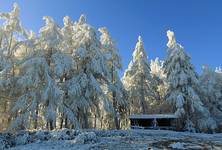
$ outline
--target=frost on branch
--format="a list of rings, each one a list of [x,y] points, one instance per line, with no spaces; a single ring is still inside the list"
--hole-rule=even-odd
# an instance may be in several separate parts
[[[85,24],[86,23],[86,19],[85,15],[82,14],[79,19],[78,24],[81,25]]]
[[[69,16],[65,16],[63,19],[64,25],[64,27],[68,27],[73,25],[73,23],[70,17]]]
[[[167,44],[168,48],[172,49],[173,48],[176,46],[176,41],[175,36],[173,31],[168,30],[167,32],[168,42]]]
[[[53,19],[49,16],[44,16],[43,19],[45,22],[45,26],[40,29],[40,32],[42,36],[41,36],[44,43],[46,43],[46,46],[49,48],[55,47],[56,46],[61,42],[62,36],[60,32],[60,30],[58,26]]]

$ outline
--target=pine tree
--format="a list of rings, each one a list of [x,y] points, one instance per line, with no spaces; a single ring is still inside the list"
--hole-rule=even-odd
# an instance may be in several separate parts
[[[63,66],[58,66],[58,61],[60,49],[60,46],[62,42],[62,37],[61,30],[54,20],[50,17],[46,16],[42,18],[45,22],[45,26],[43,26],[40,30],[40,37],[39,41],[40,47],[42,50],[40,52],[42,56],[46,61],[49,69],[49,75],[46,83],[47,87],[44,92],[43,95],[43,105],[45,110],[44,113],[46,120],[46,127],[51,130],[55,128],[56,127],[57,109],[60,104],[62,104],[63,98],[63,92],[58,86],[55,80],[55,75],[61,74],[63,70],[60,70],[60,68],[67,69],[62,67],[65,67]],[[55,67],[53,68],[57,69],[54,75],[52,69],[52,68]]]
[[[101,51],[101,45],[97,34],[95,29],[86,23],[86,19],[84,15],[81,15],[79,21],[75,23],[73,28],[74,35],[72,38],[74,42],[73,45],[74,50],[73,51],[72,56],[76,63],[77,67],[76,73],[74,77],[67,81],[67,85],[68,91],[67,96],[72,98],[76,101],[77,105],[78,114],[77,118],[79,118],[83,128],[89,128],[89,113],[100,115],[99,109],[99,105],[101,101],[103,101],[107,110],[111,110],[111,106],[107,97],[102,89],[102,85],[106,82],[108,83],[110,76],[106,63],[105,58]]]
[[[175,40],[174,32],[170,31],[167,31],[167,35],[169,40],[167,44],[168,48],[168,54],[166,59],[164,63],[165,73],[166,73],[169,84],[168,92],[167,93],[166,100],[174,105],[176,110],[175,114],[182,118],[182,124],[187,130],[194,131],[195,128],[200,130],[209,129],[215,129],[215,122],[211,118],[208,110],[204,106],[198,94],[198,88],[199,84],[198,80],[198,76],[194,69],[193,65],[190,62],[190,57],[185,53],[184,49],[180,44],[176,43],[176,38]]]
[[[46,120],[47,128],[51,130],[56,127],[57,109],[59,106],[62,107],[63,93],[55,81],[55,77],[53,68],[56,68],[57,74],[62,71],[57,69],[58,67],[56,59],[56,54],[61,38],[59,33],[59,29],[53,19],[49,17],[43,17],[46,22],[46,26],[40,29],[40,33],[41,33],[40,37],[34,37],[32,31],[27,41],[25,41],[27,54],[20,60],[18,68],[19,69],[19,73],[17,77],[16,87],[19,92],[18,98],[12,110],[13,114],[16,114],[15,118],[11,126],[12,129],[17,129],[21,128],[25,129],[32,128],[32,123],[35,129],[38,127],[39,120]],[[44,114],[40,118],[40,113]]]
[[[133,58],[129,65],[127,70],[125,72],[122,80],[125,88],[127,91],[129,96],[130,108],[130,112],[131,114],[136,113],[142,113],[144,114],[148,112],[147,107],[148,109],[149,100],[155,98],[152,85],[152,78],[150,72],[150,67],[141,37],[139,36],[135,49],[133,53]]]
[[[216,67],[215,72],[218,73],[222,73],[222,70],[220,66],[218,67]]]
[[[166,74],[164,73],[164,69],[163,67],[164,61],[159,60],[159,58],[154,59],[156,60],[151,60],[150,67],[151,69],[152,81],[154,89],[155,97],[156,99],[150,104],[150,108],[152,113],[167,113],[171,112],[171,108],[165,100],[165,97],[168,86],[166,79]]]
[[[222,81],[222,75],[220,71],[221,70],[217,68],[216,71],[211,70],[206,64],[204,67],[203,65],[203,72],[201,76],[200,75],[201,91],[201,97],[205,105],[209,110],[211,114],[216,121],[218,126],[222,126],[221,122],[222,120]]]
[[[75,72],[77,71],[77,66],[75,61],[72,56],[73,52],[73,43],[76,42],[72,40],[72,37],[74,33],[73,26],[74,25],[70,17],[66,16],[63,18],[64,26],[61,30],[61,33],[63,38],[61,46],[58,52],[54,55],[53,56],[54,64],[54,69],[53,69],[56,76],[56,80],[59,81],[58,85],[60,86],[64,93],[63,104],[60,108],[59,106],[60,118],[60,128],[64,127],[63,126],[63,124],[65,128],[72,127],[79,128],[80,126],[77,116],[78,111],[77,110],[77,105],[76,100],[75,100],[71,97],[68,96],[68,86],[72,86],[76,85],[73,82],[74,85],[69,85],[69,84],[68,80],[76,76]]]
[[[118,75],[118,71],[121,69],[122,69],[121,59],[118,53],[118,51],[115,45],[115,43],[112,39],[107,29],[105,28],[101,28],[98,30],[102,33],[100,37],[100,41],[102,45],[102,49],[103,55],[105,55],[107,62],[109,71],[111,75],[111,81],[112,87],[110,91],[111,92],[106,93],[109,95],[114,111],[114,119],[115,127],[116,129],[120,129],[120,117],[121,111],[123,111],[126,109],[127,103],[125,95],[125,91],[121,81]]]
[[[16,99],[16,87],[15,89],[16,74],[17,60],[15,54],[20,47],[25,44],[24,43],[24,42],[27,38],[27,33],[21,24],[19,16],[20,14],[20,10],[19,6],[15,3],[13,5],[13,10],[10,12],[4,13],[0,13],[0,19],[1,19],[3,23],[0,27],[0,80],[0,89],[1,95],[0,99],[2,102],[2,106],[0,109],[3,110],[4,115],[2,124],[8,125],[11,121],[12,116],[10,116],[10,110],[14,104]],[[17,40],[19,39],[24,39],[22,40]]]

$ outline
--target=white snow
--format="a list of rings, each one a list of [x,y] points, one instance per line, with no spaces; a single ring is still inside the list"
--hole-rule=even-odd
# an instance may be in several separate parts
[[[185,149],[184,146],[184,144],[179,142],[175,143],[174,143],[169,146],[173,148],[176,149]]]
[[[86,133],[82,133],[77,136],[74,140],[73,142],[76,144],[84,144],[88,142],[93,142],[93,143],[97,141],[97,138],[95,133],[93,132],[84,132]]]
[[[169,148],[178,149],[222,149],[222,134],[203,134],[197,133],[179,132],[163,130],[142,130],[110,130],[109,131],[95,130],[81,131],[75,132],[75,130],[70,130],[68,131],[78,133],[73,137],[68,140],[60,140],[52,139],[41,141],[36,140],[32,143],[24,145],[21,145],[11,148],[13,150],[30,150],[28,149],[37,150],[53,150],[51,149],[57,150],[62,149],[67,150],[76,149],[85,150],[112,149],[120,150],[125,149],[132,150],[136,149],[147,150],[148,148],[155,149],[171,149]]]

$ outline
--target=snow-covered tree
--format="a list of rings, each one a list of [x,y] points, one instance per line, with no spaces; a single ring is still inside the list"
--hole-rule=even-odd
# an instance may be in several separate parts
[[[109,98],[112,103],[114,111],[114,121],[116,129],[120,129],[120,114],[126,109],[127,105],[125,90],[121,81],[119,77],[118,72],[121,68],[122,70],[121,58],[119,55],[118,49],[116,47],[115,43],[112,39],[107,29],[103,27],[98,30],[101,32],[100,41],[102,45],[102,51],[106,58],[108,66],[109,71],[111,75],[111,82],[112,86],[108,93],[107,93]],[[110,118],[108,119],[112,121],[112,119]]]
[[[63,99],[63,107],[59,107],[60,113],[60,128],[62,128],[64,123],[64,127],[70,127],[78,128],[80,127],[80,123],[77,117],[79,112],[78,108],[82,107],[78,105],[81,103],[79,102],[78,98],[74,97],[76,95],[71,95],[72,90],[75,92],[76,89],[80,87],[78,81],[73,82],[72,79],[76,78],[78,76],[77,72],[77,67],[75,58],[72,56],[74,53],[74,48],[75,42],[78,42],[72,39],[74,35],[74,25],[70,17],[66,16],[65,16],[63,20],[64,25],[61,31],[63,38],[62,44],[59,52],[57,52],[54,56],[53,54],[54,65],[53,69],[56,76],[56,79],[59,80],[59,85],[62,89],[65,95]],[[72,89],[74,87],[75,89]]]
[[[133,58],[129,65],[127,70],[126,70],[122,79],[124,86],[128,93],[128,99],[130,103],[130,112],[131,114],[136,113],[142,113],[144,114],[148,112],[148,103],[149,105],[151,99],[153,100],[155,96],[154,96],[152,80],[152,77],[150,73],[150,66],[148,62],[148,60],[141,37],[139,36],[135,49],[133,53]]]
[[[218,73],[222,73],[222,70],[220,66],[218,67],[216,67],[215,72]]]
[[[219,68],[216,69],[216,71],[211,70],[206,64],[204,67],[203,65],[203,72],[201,76],[200,75],[201,91],[201,97],[205,105],[209,110],[212,116],[216,121],[219,127],[220,126],[221,128],[222,124],[221,125],[222,118],[222,76],[221,72]]]
[[[168,54],[166,59],[164,63],[165,72],[167,76],[167,79],[169,83],[169,86],[166,98],[167,101],[174,105],[175,114],[182,118],[182,124],[186,129],[191,130],[195,128],[200,130],[211,129],[213,130],[216,127],[215,122],[210,116],[209,112],[204,106],[198,94],[198,90],[199,84],[197,73],[195,71],[193,66],[190,62],[190,57],[185,53],[184,49],[181,45],[177,43],[173,31],[167,31],[167,35],[169,40],[167,44],[168,48]]]
[[[55,68],[54,73],[51,73],[51,78],[55,79],[55,75],[57,74],[61,74],[62,71],[61,68],[64,69],[64,67],[57,63],[60,61],[62,56],[58,56],[60,51],[60,46],[62,42],[62,37],[61,30],[54,20],[50,17],[46,16],[42,18],[45,22],[45,26],[43,26],[40,30],[40,41],[41,47],[43,50],[43,56],[45,59],[50,69],[53,67]],[[49,82],[44,100],[43,104],[45,108],[45,115],[47,123],[47,127],[51,129],[55,128],[56,118],[58,105],[59,107],[62,102],[63,97],[63,93],[62,91],[57,85],[55,81],[55,80],[52,80],[52,82]]]
[[[86,23],[86,19],[84,15],[81,15],[79,21],[73,25],[73,33],[72,40],[74,41],[73,45],[73,49],[72,56],[76,63],[76,69],[75,76],[67,80],[65,84],[68,92],[66,96],[73,99],[77,112],[78,112],[77,117],[82,124],[82,128],[89,128],[89,113],[95,113],[99,115],[99,102],[103,101],[106,109],[112,108],[109,102],[107,97],[101,87],[104,82],[109,82],[110,75],[106,63],[105,58],[101,50],[101,46],[96,30],[92,27]]]
[[[2,124],[6,123],[6,124],[10,122],[11,118],[9,111],[14,103],[16,98],[14,97],[16,97],[15,93],[16,93],[15,85],[16,77],[15,78],[16,73],[17,61],[15,57],[15,54],[18,49],[23,45],[23,41],[21,41],[27,39],[27,34],[24,28],[22,27],[19,16],[20,14],[20,9],[16,3],[14,3],[13,6],[13,10],[10,12],[4,13],[0,13],[0,18],[2,22],[0,26],[0,79],[0,89],[1,95],[0,99],[1,103],[4,107],[0,108],[5,113],[3,119],[4,117],[4,120]]]
[[[156,60],[151,60],[150,66],[151,70],[152,80],[153,85],[156,99],[150,104],[151,106],[150,108],[152,113],[167,113],[171,112],[171,108],[165,100],[166,90],[167,92],[168,85],[166,81],[166,74],[164,73],[164,69],[163,67],[164,61],[159,60],[159,58],[154,59]]]
[[[48,129],[52,129],[56,127],[57,110],[58,106],[62,106],[63,95],[63,91],[58,87],[52,70],[52,66],[55,66],[55,57],[52,56],[56,53],[61,39],[60,32],[58,27],[51,17],[43,17],[46,22],[46,26],[40,29],[40,37],[35,37],[31,34],[27,41],[25,43],[27,47],[28,53],[19,63],[19,70],[18,79],[16,83],[17,88],[23,87],[17,90],[20,92],[12,111],[15,115],[15,119],[12,124],[11,128],[15,129],[22,128],[31,128],[32,123],[34,124],[34,128],[37,128],[40,114],[40,110],[44,117],[41,117],[46,121],[46,125]]]

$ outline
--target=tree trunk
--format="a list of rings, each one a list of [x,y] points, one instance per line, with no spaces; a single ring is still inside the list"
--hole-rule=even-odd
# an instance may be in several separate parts
[[[115,127],[118,131],[120,129],[119,120],[117,114],[118,110],[117,106],[116,91],[112,91],[112,97],[114,112],[114,119]],[[112,61],[112,70],[111,68],[112,72],[112,83],[115,84],[114,74],[115,75],[114,63]]]
[[[100,125],[101,129],[103,129],[103,116],[102,114]]]
[[[49,122],[47,120],[46,124],[46,128],[48,131],[49,127]]]
[[[145,114],[147,113],[146,108],[145,98],[144,87],[144,75],[142,75],[141,78],[141,82],[140,83],[141,87],[140,92],[141,95],[140,100],[141,98],[140,102],[142,110],[142,113]]]
[[[96,126],[97,122],[97,115],[95,113],[94,120],[94,127],[96,130],[97,124]]]
[[[63,127],[63,119],[64,115],[62,114],[61,114],[60,127],[61,130]]]
[[[50,120],[49,122],[50,130],[53,130],[54,129],[53,125],[53,121]]]
[[[114,115],[114,121],[116,129],[119,130],[120,128],[119,120],[117,114],[117,106],[116,97],[116,93],[117,92],[113,91],[113,101]]]
[[[66,116],[65,119],[65,128],[68,128],[68,120]]]
[[[85,108],[83,115],[83,128],[88,129],[89,128],[88,119],[88,112]]]
[[[35,118],[34,123],[34,129],[37,129],[38,125],[38,116],[39,112],[38,101],[37,103],[36,110],[35,114],[36,112],[35,116],[36,114]]]

